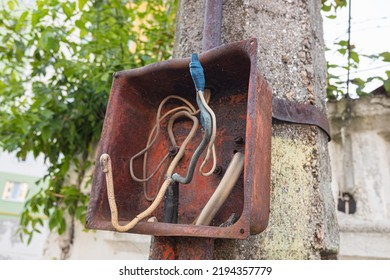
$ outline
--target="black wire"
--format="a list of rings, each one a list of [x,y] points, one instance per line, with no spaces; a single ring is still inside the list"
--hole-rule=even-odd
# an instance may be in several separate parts
[[[383,16],[381,17],[366,18],[364,19],[359,20],[352,22],[355,24],[364,24],[371,21],[376,21],[390,19],[390,16]]]
[[[349,73],[351,74],[355,74],[363,72],[365,72],[369,71],[383,68],[388,67],[390,66],[387,64],[383,65],[382,65],[374,67],[362,69],[355,71]],[[339,75],[339,77],[341,77],[346,75],[348,74],[343,74]]]
[[[179,196],[179,183],[172,181],[168,187],[168,188],[165,194],[163,223],[178,223],[178,218]]]
[[[200,113],[203,117],[204,123],[204,133],[203,138],[201,142],[193,154],[189,164],[186,177],[181,177],[178,173],[174,173],[172,176],[173,181],[178,182],[182,184],[187,184],[191,182],[194,174],[195,168],[199,158],[205,149],[207,145],[210,141],[212,134],[213,125],[212,121],[212,117],[210,113],[206,108],[200,99],[199,95],[204,93],[200,91],[196,93],[196,99],[198,107],[199,107]]]

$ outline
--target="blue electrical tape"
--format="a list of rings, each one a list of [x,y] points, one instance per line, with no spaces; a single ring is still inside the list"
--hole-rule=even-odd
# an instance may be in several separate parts
[[[193,53],[191,56],[191,61],[189,66],[190,68],[190,73],[194,83],[197,91],[201,90],[203,93],[205,89],[205,78],[203,68],[199,60],[198,55],[197,53]]]
[[[199,60],[198,55],[197,53],[193,53],[191,56],[191,60],[189,65],[190,69],[190,73],[194,83],[197,92],[202,90],[202,94],[204,93],[205,85],[205,77],[203,68]],[[200,114],[200,119],[202,127],[205,128],[205,123],[204,118],[202,112]]]

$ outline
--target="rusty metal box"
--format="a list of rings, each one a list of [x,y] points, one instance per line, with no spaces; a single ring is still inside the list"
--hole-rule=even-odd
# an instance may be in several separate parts
[[[216,114],[217,125],[216,151],[218,156],[217,163],[224,171],[235,152],[240,151],[245,155],[244,170],[233,190],[209,226],[197,226],[192,223],[213,193],[222,176],[216,174],[206,178],[196,173],[190,184],[180,186],[178,224],[162,223],[163,205],[159,206],[153,214],[158,220],[154,222],[142,221],[128,232],[160,236],[188,236],[244,239],[250,234],[257,234],[266,228],[269,215],[269,196],[271,141],[271,90],[256,67],[257,43],[256,38],[240,42],[221,46],[198,55],[206,76],[206,87],[212,89],[212,97],[209,104]],[[115,73],[97,155],[98,159],[102,153],[109,153],[112,161],[116,200],[121,224],[127,223],[151,204],[144,197],[142,184],[132,180],[129,171],[129,159],[145,147],[146,140],[155,122],[157,108],[162,99],[169,95],[180,95],[195,104],[195,92],[189,71],[189,58],[169,60],[132,70]],[[105,176],[101,169],[99,160],[97,160],[92,186],[91,196],[86,219],[86,228],[113,231],[107,194]],[[153,168],[169,147],[164,138],[166,134],[162,133],[156,145],[149,154],[148,167]],[[176,172],[184,174],[192,153],[201,139],[201,133],[197,133],[194,141],[190,145]],[[220,227],[234,212],[240,217],[234,224],[227,227]],[[155,192],[159,180],[156,175],[148,184],[148,189],[151,193]],[[184,127],[175,131],[177,137],[183,139],[188,132],[188,128]],[[141,162],[135,161],[135,172],[141,172]],[[244,139],[243,144],[233,140],[238,137]]]

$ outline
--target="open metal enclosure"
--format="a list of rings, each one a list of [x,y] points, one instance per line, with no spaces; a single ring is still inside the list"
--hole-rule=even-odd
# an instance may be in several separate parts
[[[206,88],[213,90],[209,106],[214,110],[217,121],[217,135],[215,144],[219,169],[224,173],[235,151],[242,152],[245,156],[244,170],[233,190],[209,226],[199,226],[192,224],[219,184],[223,174],[214,174],[206,178],[196,172],[190,184],[179,186],[178,224],[163,223],[163,201],[152,215],[158,220],[151,223],[144,219],[128,232],[160,236],[188,236],[244,239],[250,234],[256,234],[264,230],[268,224],[271,144],[272,95],[270,88],[256,68],[257,43],[256,38],[221,46],[200,54],[199,59],[204,69],[206,80]],[[125,224],[148,207],[151,203],[145,199],[142,184],[133,180],[129,172],[129,159],[143,149],[156,120],[156,113],[160,102],[168,95],[176,95],[186,98],[196,106],[195,91],[188,67],[190,60],[186,58],[166,61],[132,70],[115,73],[97,156],[106,153],[111,156],[116,199],[120,223]],[[86,219],[86,227],[92,229],[113,230],[107,194],[105,177],[98,159],[93,180],[91,196]],[[166,129],[167,121],[162,121],[161,126],[161,133],[153,147],[148,154],[147,169],[152,170],[170,148]],[[186,153],[175,172],[185,174],[193,152],[201,140],[203,134],[199,130],[193,140],[187,147]],[[191,122],[182,120],[175,125],[174,132],[179,144],[187,136]],[[158,174],[163,173],[163,168],[147,184],[147,190],[152,196],[157,191],[164,178]],[[226,227],[219,227],[234,213],[240,217],[235,223]],[[135,160],[135,173],[142,174],[142,160]],[[167,110],[181,104],[172,102],[167,105]]]

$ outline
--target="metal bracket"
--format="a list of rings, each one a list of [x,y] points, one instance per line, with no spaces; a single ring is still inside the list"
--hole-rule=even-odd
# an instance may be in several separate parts
[[[320,128],[327,134],[329,141],[331,140],[329,122],[326,114],[319,110],[317,107],[310,104],[303,104],[282,99],[273,98],[272,103],[272,117],[277,120],[286,122],[299,124],[314,125]]]

